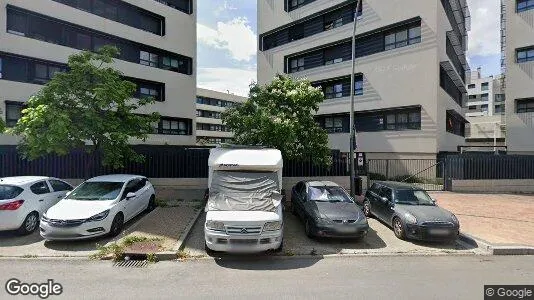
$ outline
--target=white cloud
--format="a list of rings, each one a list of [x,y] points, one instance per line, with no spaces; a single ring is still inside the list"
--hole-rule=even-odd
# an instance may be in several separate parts
[[[488,56],[500,54],[500,0],[468,0],[471,13],[471,30],[469,33],[469,47],[468,54],[470,57],[477,56]]]
[[[223,1],[222,5],[218,6],[214,11],[215,15],[219,15],[223,12],[231,11],[233,10],[237,10],[237,7],[232,6],[227,0]]]
[[[252,29],[246,17],[239,17],[227,22],[217,22],[217,30],[199,23],[197,27],[197,33],[199,42],[216,49],[220,49],[227,50],[233,59],[240,61],[250,62],[255,57],[257,49],[257,36]]]
[[[202,67],[198,69],[197,84],[200,88],[208,89],[223,92],[228,92],[242,96],[248,96],[250,82],[256,81],[256,72],[255,68],[246,69],[230,68],[211,68],[207,67],[203,68]]]

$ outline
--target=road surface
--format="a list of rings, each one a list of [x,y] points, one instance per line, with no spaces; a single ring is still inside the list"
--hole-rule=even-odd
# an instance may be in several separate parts
[[[430,299],[483,299],[483,284],[534,284],[534,256],[501,257],[495,256],[383,256],[381,257],[297,258],[282,259],[278,258],[244,258],[206,259],[182,262],[161,262],[145,268],[114,268],[110,262],[75,260],[0,259],[0,278],[2,285],[0,299],[17,299],[8,295],[4,287],[8,279],[16,278],[25,283],[42,282],[52,279],[63,286],[63,295],[53,296],[47,299],[253,299]]]

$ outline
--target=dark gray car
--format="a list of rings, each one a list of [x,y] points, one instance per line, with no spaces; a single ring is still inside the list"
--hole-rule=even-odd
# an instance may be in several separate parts
[[[430,241],[452,241],[456,239],[459,233],[459,222],[454,214],[436,205],[435,201],[424,190],[408,184],[393,182],[376,182],[366,193],[363,206],[364,213],[368,216],[374,215],[374,216],[393,228],[395,235],[400,239],[412,239]]]
[[[301,181],[294,186],[292,190],[291,205],[293,214],[299,216],[304,223],[306,233],[308,237],[358,238],[362,238],[368,233],[369,227],[367,219],[361,210],[350,197],[344,189],[335,183],[327,181]]]

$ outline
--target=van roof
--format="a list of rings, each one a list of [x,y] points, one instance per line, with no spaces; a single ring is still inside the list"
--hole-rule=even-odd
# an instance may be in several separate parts
[[[276,149],[271,149],[265,148],[265,149],[222,148],[221,147],[210,150],[210,156],[208,162],[208,166],[216,170],[245,170],[268,171],[277,171],[283,168],[283,161],[281,152]]]

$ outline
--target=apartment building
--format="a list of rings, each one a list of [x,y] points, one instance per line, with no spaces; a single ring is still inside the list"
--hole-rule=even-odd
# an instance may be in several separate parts
[[[202,145],[214,145],[222,143],[231,143],[234,135],[222,122],[221,116],[222,112],[238,103],[246,102],[247,98],[228,93],[224,93],[200,88],[197,88],[196,107],[196,132],[197,144]]]
[[[534,0],[503,0],[502,5],[504,21],[503,36],[503,61],[506,72],[506,118],[508,154],[534,154]]]
[[[457,146],[465,144],[465,127],[466,121],[462,108],[466,97],[465,78],[468,67],[465,55],[470,16],[466,0],[394,1],[364,0],[361,9],[356,13],[356,1],[332,0],[286,0],[282,1],[258,0],[258,22],[259,40],[258,63],[258,80],[260,84],[268,83],[277,73],[287,73],[294,77],[307,78],[324,92],[325,98],[317,114],[317,122],[329,132],[329,147],[349,153],[350,84],[352,47],[351,43],[354,15],[358,18],[356,38],[356,79],[354,88],[356,108],[355,121],[357,133],[357,151],[366,153],[368,158],[435,158],[438,153],[457,151]]]
[[[496,76],[482,77],[480,67],[476,71],[472,71],[468,83],[468,95],[466,116],[469,123],[466,128],[466,145],[472,147],[463,150],[474,151],[487,151],[504,150],[506,133],[505,114],[505,109],[504,76],[500,75]]]
[[[9,0],[0,0],[0,113],[9,127],[17,123],[23,104],[58,72],[65,70],[68,57],[82,50],[95,50],[104,45],[115,45],[122,51],[113,66],[123,72],[125,78],[137,84],[136,98],[147,96],[154,97],[157,102],[139,113],[158,112],[163,116],[159,124],[155,124],[154,132],[145,143],[154,144],[195,144],[194,129],[196,86],[196,1],[189,0]],[[10,136],[0,136],[0,144],[17,144],[17,138]]]

